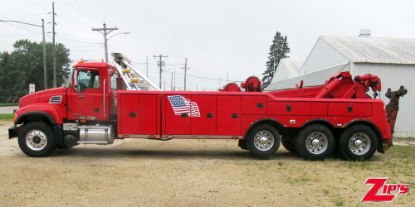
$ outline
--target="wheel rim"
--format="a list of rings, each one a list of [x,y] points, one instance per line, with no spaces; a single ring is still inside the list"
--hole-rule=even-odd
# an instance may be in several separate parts
[[[306,147],[309,152],[313,154],[320,154],[326,151],[326,150],[328,146],[328,141],[327,137],[324,133],[320,132],[314,132],[310,134],[309,135],[306,139]]]
[[[352,135],[349,140],[349,144],[348,145],[351,152],[356,155],[362,155],[368,152],[370,148],[371,144],[370,138],[367,134],[360,132],[359,132]]]
[[[270,150],[273,146],[275,141],[275,139],[273,135],[270,131],[264,130],[262,130],[255,134],[254,139],[254,147],[260,151],[266,151]]]
[[[27,133],[25,138],[26,142],[26,144],[30,149],[35,151],[39,151],[45,148],[47,144],[47,138],[46,134],[42,131],[38,130],[32,130]]]

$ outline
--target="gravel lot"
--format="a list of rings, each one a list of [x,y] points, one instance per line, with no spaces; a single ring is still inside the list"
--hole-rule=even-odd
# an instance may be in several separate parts
[[[175,140],[163,142],[148,140],[117,140],[114,145],[104,146],[81,145],[69,150],[58,150],[53,156],[45,158],[31,158],[24,155],[18,147],[16,139],[8,140],[6,130],[12,123],[3,121],[0,125],[0,206],[153,206],[305,206],[365,206],[359,201],[371,187],[363,184],[367,177],[390,177],[389,183],[410,183],[409,194],[398,196],[392,203],[397,206],[415,206],[415,147],[396,146],[385,154],[376,154],[370,162],[351,162],[335,159],[318,162],[304,161],[300,158],[287,152],[283,147],[269,160],[257,160],[252,158],[247,151],[241,150],[237,147],[237,142],[232,140]],[[385,203],[370,203],[370,206],[385,206]]]

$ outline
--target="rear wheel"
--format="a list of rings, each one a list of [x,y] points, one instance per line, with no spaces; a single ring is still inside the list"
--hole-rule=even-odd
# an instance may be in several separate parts
[[[278,149],[280,145],[280,136],[277,130],[273,126],[269,125],[259,125],[254,128],[250,131],[249,136],[246,143],[248,148],[253,155],[260,158],[267,158],[271,155],[275,154],[275,153]]]
[[[43,122],[38,121],[34,122],[30,122],[22,126],[22,127],[19,133],[18,139],[18,143],[21,149],[26,155],[34,157],[38,157],[47,156],[51,154],[56,148],[56,141],[52,130],[50,126]]]
[[[335,141],[334,136],[330,129],[323,125],[319,124],[314,124],[308,126],[301,130],[297,137],[296,144],[296,150],[304,159],[309,160],[322,160],[332,155],[335,145]]]
[[[358,161],[366,160],[372,157],[376,151],[378,144],[378,140],[376,134],[370,127],[363,125],[355,125],[345,130],[342,134],[340,140],[340,149],[342,154],[346,159],[351,160],[360,160]]]

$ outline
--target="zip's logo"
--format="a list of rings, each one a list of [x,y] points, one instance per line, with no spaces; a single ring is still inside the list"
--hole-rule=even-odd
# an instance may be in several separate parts
[[[361,201],[364,202],[392,202],[397,196],[398,195],[404,195],[408,193],[409,189],[409,184],[388,184],[386,183],[388,179],[389,178],[368,178],[365,182],[364,184],[368,185],[372,185],[372,187],[364,197],[363,197]]]

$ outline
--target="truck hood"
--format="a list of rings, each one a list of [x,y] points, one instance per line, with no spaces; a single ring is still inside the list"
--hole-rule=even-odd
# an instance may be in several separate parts
[[[20,99],[19,106],[20,108],[25,106],[29,104],[38,103],[50,103],[52,97],[56,97],[56,99],[52,99],[52,101],[59,101],[59,103],[57,102],[54,104],[60,104],[60,102],[63,102],[66,91],[66,88],[60,87],[62,88],[56,88],[44,90],[24,96]]]

